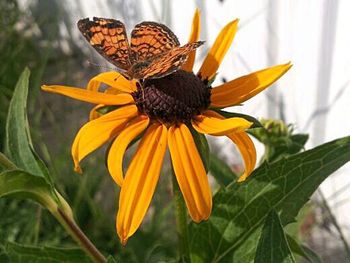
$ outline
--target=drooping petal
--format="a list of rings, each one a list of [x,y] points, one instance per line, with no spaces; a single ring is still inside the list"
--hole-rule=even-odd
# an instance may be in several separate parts
[[[244,162],[245,168],[245,170],[243,174],[239,177],[238,182],[241,182],[245,180],[251,173],[254,170],[256,162],[256,150],[253,142],[247,134],[243,131],[237,131],[225,135],[235,143],[239,150],[242,156]],[[210,115],[215,117],[219,119],[225,119],[225,117],[214,111],[210,111]]]
[[[222,119],[216,116],[216,112],[210,110],[206,110],[202,115],[197,115],[192,121],[192,126],[200,133],[220,136],[229,134],[232,132],[243,131],[251,127],[253,123],[246,120],[247,119],[237,117]]]
[[[279,65],[264,69],[236,79],[219,86],[212,89],[211,100],[211,107],[223,108],[239,104],[249,99],[254,96],[268,87],[280,78],[284,74],[289,70],[292,65],[289,63]]]
[[[125,93],[116,95],[112,94],[107,94],[99,92],[92,91],[84,89],[65,86],[60,86],[56,85],[48,86],[42,85],[42,90],[49,92],[63,95],[82,101],[96,104],[113,105],[123,105],[127,104],[134,103],[133,97],[129,94]]]
[[[173,126],[169,128],[168,137],[168,141],[171,158],[176,177],[181,191],[183,195],[191,217],[196,223],[207,219],[210,215],[212,207],[212,197],[207,175],[202,161],[192,136],[185,124],[181,124],[178,126]]]
[[[120,186],[122,186],[123,180],[123,158],[126,150],[131,142],[141,133],[146,129],[149,123],[149,119],[146,115],[141,115],[133,120],[127,127],[123,129],[123,130],[118,136],[113,143],[109,151],[107,163],[109,172],[116,183]]]
[[[81,167],[80,169],[79,163],[83,158],[109,140],[115,137],[117,134],[125,125],[130,119],[136,117],[138,113],[137,107],[134,105],[128,105],[130,106],[125,106],[106,114],[99,118],[94,120],[87,123],[80,129],[75,138],[72,147],[71,152],[75,166],[75,171],[81,172]]]
[[[196,9],[192,22],[192,27],[190,37],[188,42],[191,43],[199,40],[200,32],[200,13],[199,9]],[[190,72],[192,72],[196,54],[196,50],[194,50],[188,55],[187,60],[182,67],[183,70]]]
[[[221,31],[217,37],[214,43],[205,59],[198,73],[201,79],[210,79],[216,74],[217,70],[223,59],[232,42],[237,30],[238,18],[225,26]]]
[[[87,89],[93,91],[98,91],[100,87],[101,83],[103,83],[120,91],[130,93],[136,90],[136,81],[134,80],[130,81],[125,78],[124,76],[119,73],[114,71],[110,71],[110,72],[101,73],[90,80],[87,86]]]
[[[158,180],[167,144],[167,130],[165,126],[156,122],[148,128],[140,143],[127,171],[121,190],[119,201],[119,207],[117,217],[117,232],[122,243],[125,244],[127,240],[137,229],[140,225],[149,206]]]
[[[244,162],[245,168],[245,170],[243,174],[239,177],[238,182],[242,182],[246,180],[246,179],[251,173],[254,170],[256,162],[256,150],[253,142],[247,134],[243,131],[239,132],[235,132],[227,135],[228,139],[229,138],[235,143],[239,150],[242,156]]]

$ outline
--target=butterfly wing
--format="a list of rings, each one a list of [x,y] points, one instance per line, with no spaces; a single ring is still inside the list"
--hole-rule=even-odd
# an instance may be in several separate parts
[[[131,33],[131,58],[132,64],[143,61],[149,61],[153,59],[163,53],[165,53],[176,47],[178,47],[180,44],[176,36],[169,28],[162,24],[147,21],[137,24]]]
[[[125,71],[130,68],[131,64],[129,58],[130,50],[125,28],[124,24],[118,20],[94,17],[92,21],[88,18],[79,20],[77,24],[79,29],[84,36],[90,44],[94,47],[96,51],[110,62],[123,71]]]
[[[181,47],[175,47],[165,54],[158,57],[146,67],[140,68],[139,70],[135,67],[135,76],[143,76],[142,79],[151,78],[160,78],[170,74],[178,70],[185,62],[189,53],[197,48],[202,45],[205,41],[199,41],[197,42],[189,43]]]

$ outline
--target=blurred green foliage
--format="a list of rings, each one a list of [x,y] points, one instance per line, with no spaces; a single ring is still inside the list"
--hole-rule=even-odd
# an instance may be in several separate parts
[[[3,149],[4,128],[9,102],[16,83],[21,73],[26,66],[31,70],[31,76],[29,88],[28,112],[32,121],[31,126],[35,128],[34,137],[38,131],[39,123],[41,122],[43,111],[49,110],[39,106],[47,106],[45,102],[41,97],[39,88],[43,81],[65,80],[75,82],[77,82],[77,78],[72,72],[80,73],[83,63],[84,55],[71,36],[70,27],[76,21],[71,21],[67,11],[61,1],[55,0],[21,1],[22,5],[26,3],[25,9],[21,8],[16,0],[1,0],[0,5],[0,106],[0,150]],[[64,50],[62,42],[60,28],[66,29],[65,46],[69,46],[68,50]],[[96,72],[96,69],[90,69],[86,73]]]
[[[22,72],[25,66],[28,66],[33,69],[33,75],[37,76],[40,70],[44,65],[42,54],[33,37],[29,37],[26,32],[30,32],[32,23],[26,21],[30,18],[20,11],[16,1],[6,0],[0,2],[0,62],[0,138],[4,138],[5,123],[9,101],[12,95],[13,90],[21,72]],[[0,150],[3,146],[3,139],[0,142]]]

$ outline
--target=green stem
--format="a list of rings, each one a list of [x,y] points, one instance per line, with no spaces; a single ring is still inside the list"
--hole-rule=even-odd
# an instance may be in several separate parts
[[[326,210],[330,219],[334,226],[337,230],[339,234],[340,239],[342,240],[345,250],[349,258],[350,258],[350,247],[338,223],[329,206],[328,203],[321,190],[318,190],[319,195],[321,198],[322,204]]]
[[[56,212],[52,212],[52,213],[65,229],[66,231],[80,246],[90,257],[94,262],[99,263],[103,263],[107,262],[106,258],[99,251],[77,225],[73,218],[66,214],[61,208],[57,208]]]
[[[175,201],[175,211],[177,230],[178,235],[179,239],[179,245],[180,255],[185,261],[186,262],[190,262],[190,257],[189,240],[187,224],[187,210],[182,194],[180,190],[173,171],[173,190]]]
[[[34,240],[33,242],[36,246],[38,243],[40,230],[41,222],[42,212],[42,208],[39,204],[37,209],[36,216],[36,221],[34,227]]]
[[[265,162],[263,161],[270,162],[271,160],[272,151],[273,149],[271,148],[273,147],[268,144],[264,144],[265,148],[265,150],[264,154],[260,163]]]
[[[49,195],[42,196],[42,199],[38,202],[48,209],[51,213],[59,222],[63,226],[66,231],[79,245],[91,258],[94,262],[99,263],[104,263],[108,261],[106,259],[99,251],[77,225],[73,218],[72,212],[70,207],[61,195],[57,192],[56,192],[60,205],[58,206],[57,202]],[[6,169],[18,169],[4,154],[0,152],[0,165]]]

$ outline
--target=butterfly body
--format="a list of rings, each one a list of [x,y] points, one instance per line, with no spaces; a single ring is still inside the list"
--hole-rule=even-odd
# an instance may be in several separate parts
[[[131,78],[137,79],[141,79],[143,78],[142,71],[148,67],[151,63],[151,61],[144,61],[140,62],[133,64],[129,70],[128,69],[127,75],[129,79],[133,79]]]
[[[187,59],[187,55],[205,42],[200,41],[191,43],[181,46],[175,34],[166,26],[158,23],[145,21],[136,25],[131,34],[130,45],[127,37],[124,24],[118,20],[94,17],[93,20],[86,18],[78,21],[78,27],[84,36],[95,49],[99,53],[111,63],[116,66],[118,71],[128,79],[135,79],[160,78],[170,74],[179,69]]]

